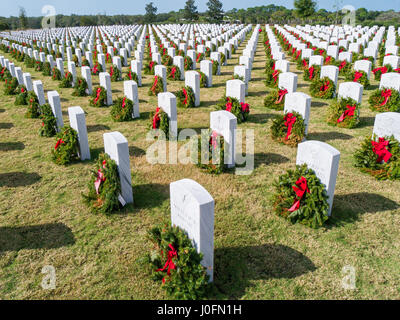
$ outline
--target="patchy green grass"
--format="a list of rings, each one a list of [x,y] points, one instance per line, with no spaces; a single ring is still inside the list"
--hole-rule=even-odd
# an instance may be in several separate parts
[[[330,127],[325,121],[328,104],[324,100],[313,99],[308,139],[325,141],[340,150],[342,154],[332,218],[326,228],[312,230],[300,225],[293,225],[273,214],[269,200],[273,180],[286,170],[295,166],[296,149],[273,142],[270,136],[271,119],[280,113],[263,108],[263,100],[268,91],[264,85],[265,54],[260,36],[247,102],[252,106],[250,120],[238,127],[255,129],[255,170],[251,176],[236,176],[232,174],[208,175],[192,165],[150,165],[146,160],[146,149],[152,144],[145,139],[150,126],[149,113],[157,107],[157,98],[146,95],[153,77],[144,76],[144,86],[139,88],[141,119],[125,123],[113,123],[109,108],[97,109],[89,106],[89,98],[78,98],[71,95],[73,89],[58,89],[58,83],[22,66],[24,71],[32,74],[33,80],[42,79],[46,91],[57,90],[60,94],[65,123],[68,123],[67,107],[80,105],[85,111],[93,160],[62,167],[52,164],[50,153],[55,139],[38,137],[40,120],[24,119],[25,108],[13,106],[14,98],[0,95],[0,299],[166,299],[159,283],[152,282],[144,272],[140,260],[150,248],[145,236],[148,229],[161,220],[169,218],[169,183],[184,178],[191,178],[203,185],[215,199],[215,272],[216,298],[253,299],[399,299],[400,241],[398,236],[400,204],[399,182],[379,182],[353,168],[353,153],[365,136],[371,133],[375,114],[370,111],[366,103],[370,90],[365,90],[362,109],[362,126],[353,130]],[[129,141],[135,204],[110,217],[91,214],[83,203],[80,194],[86,192],[89,174],[96,157],[103,149],[103,132],[120,131]],[[199,129],[209,127],[209,114],[224,93],[226,80],[232,79],[233,69],[243,49],[244,44],[226,67],[222,67],[222,75],[214,78],[215,87],[201,90],[202,107],[190,110],[178,110],[178,125],[180,129],[189,128]],[[44,275],[40,272],[45,265],[54,265],[58,281],[54,291],[43,290],[40,284]],[[342,288],[342,267],[350,265],[356,269],[357,290],[347,291]],[[309,94],[309,84],[305,82],[292,63],[290,70],[299,74],[299,90]],[[112,83],[114,99],[123,95],[123,82]],[[173,92],[183,86],[183,82],[168,82],[168,90]],[[94,85],[98,85],[98,77],[93,77]],[[372,88],[378,84],[372,79]]]

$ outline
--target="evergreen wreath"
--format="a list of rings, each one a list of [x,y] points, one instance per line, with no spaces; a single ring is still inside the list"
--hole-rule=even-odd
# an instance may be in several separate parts
[[[310,92],[313,97],[323,99],[332,99],[334,96],[336,91],[336,87],[334,83],[330,78],[326,77],[325,77],[321,79],[317,79],[313,80],[310,86]]]
[[[345,76],[346,80],[355,82],[359,83],[363,85],[365,89],[369,87],[370,83],[367,75],[368,74],[363,71],[359,70],[360,71],[350,70]]]
[[[79,144],[78,139],[78,134],[74,129],[69,126],[64,126],[56,136],[56,142],[55,146],[52,150],[52,158],[54,162],[58,165],[65,165],[70,163],[78,159]]]
[[[317,48],[313,51],[314,55],[319,55],[324,57],[325,59],[327,52],[326,54],[326,50],[321,48]]]
[[[42,120],[41,126],[39,130],[39,135],[41,136],[48,137],[52,137],[56,135],[57,133],[57,124],[56,119],[49,104],[45,104],[40,107],[41,113],[39,118]]]
[[[349,129],[357,127],[360,121],[360,105],[354,100],[350,98],[341,98],[334,101],[330,104],[328,111],[327,122],[330,125],[345,128],[349,128]]]
[[[370,108],[372,111],[383,112],[400,112],[400,95],[398,91],[394,89],[388,88],[384,88],[382,89],[378,89],[373,92],[369,99]]]
[[[11,81],[12,77],[12,76],[9,70],[5,67],[4,66],[0,72],[0,80],[10,79]]]
[[[328,55],[328,56],[325,57],[324,61],[324,65],[335,65],[336,63],[336,59]]]
[[[201,63],[199,62],[205,59],[205,55],[202,53],[198,53],[196,57],[196,63]]]
[[[276,88],[278,87],[279,79],[279,75],[282,73],[281,70],[275,69],[277,70],[270,69],[272,70],[267,71],[266,78],[266,79],[264,82],[264,84],[268,87]]]
[[[218,108],[222,110],[224,110],[230,112],[235,115],[239,124],[243,122],[247,121],[250,112],[250,108],[249,104],[245,103],[240,103],[238,99],[231,97],[227,97],[224,95],[220,100],[218,104]]]
[[[379,180],[400,180],[400,142],[393,137],[378,137],[374,134],[372,138],[368,136],[362,143],[360,149],[356,151],[354,155],[355,163],[355,167],[359,168],[362,172],[367,173]]]
[[[173,58],[167,54],[162,56],[162,65],[166,66],[166,67],[174,65],[173,64]]]
[[[72,59],[72,60],[75,64],[76,67],[79,67],[79,60],[77,55],[75,54],[73,54]]]
[[[309,68],[309,58],[305,58],[301,59],[298,59],[296,62],[296,68],[299,70],[305,70]]]
[[[297,166],[295,170],[288,170],[286,174],[281,175],[278,179],[274,181],[273,185],[275,192],[272,197],[272,205],[276,214],[287,219],[292,223],[299,223],[312,228],[322,227],[324,223],[328,220],[328,214],[329,210],[328,197],[325,187],[318,178],[313,170],[309,169],[307,165]]]
[[[372,72],[374,73],[374,77],[376,81],[380,81],[383,74],[388,73],[393,71],[393,69],[391,65],[387,64],[387,65],[377,68],[373,69]]]
[[[239,74],[234,74],[233,76],[233,80],[242,80],[240,81],[245,82],[245,78],[242,76],[237,75]]]
[[[219,65],[218,61],[214,60],[211,60],[212,64],[212,74],[214,75],[218,75]]]
[[[107,98],[107,93],[105,89],[103,87],[99,86],[94,89],[90,99],[89,102],[91,106],[96,107],[103,107],[107,106],[107,102],[106,104]]]
[[[155,73],[155,67],[156,63],[153,61],[149,61],[149,62],[145,64],[144,69],[144,73],[147,75],[154,75]]]
[[[100,154],[95,166],[95,170],[91,170],[90,180],[88,184],[89,193],[86,195],[82,194],[84,201],[93,213],[111,214],[121,208],[121,206],[118,199],[121,192],[121,187],[118,169],[117,165],[114,160],[111,159],[108,154],[104,153]]]
[[[28,91],[27,100],[28,106],[25,115],[26,118],[39,118],[40,114],[39,101],[37,95],[33,92],[35,91],[30,91],[29,93]]]
[[[42,75],[45,76],[51,76],[52,74],[52,69],[50,63],[46,61],[46,62],[43,63],[43,68]]]
[[[82,96],[87,96],[88,85],[85,79],[81,77],[78,77],[75,84],[74,89],[72,93],[73,96],[84,97]]]
[[[14,104],[14,105],[18,106],[19,105],[28,105],[27,96],[28,98],[28,92],[25,86],[26,85],[19,85],[16,90],[16,94],[17,94]]]
[[[125,80],[129,80],[127,81],[131,80],[136,81],[134,82],[138,83],[138,74],[132,71],[132,70],[128,70],[130,71],[125,75]]]
[[[18,80],[15,78],[10,79],[5,79],[5,83],[4,92],[5,95],[15,95],[17,91],[18,84]]]
[[[114,65],[110,67],[110,74],[111,80],[112,82],[116,82],[121,81],[122,77],[121,72],[116,65]]]
[[[60,81],[62,80],[62,76],[60,71],[57,67],[53,67],[51,74],[52,72],[52,79],[55,81]]]
[[[154,130],[158,130],[163,131],[165,135],[168,140],[169,134],[169,118],[167,114],[159,107],[157,107],[156,111],[151,113],[150,116],[151,124],[151,128]]]
[[[220,53],[220,57],[221,65],[225,65],[226,57],[224,53]]]
[[[179,67],[174,65],[167,67],[167,79],[175,81],[180,81],[181,75],[181,71]]]
[[[63,79],[61,81],[59,85],[60,88],[71,88],[72,86],[73,81],[73,77],[71,73],[70,72],[66,72]]]
[[[164,83],[162,77],[156,76],[155,75],[152,86],[149,88],[148,95],[151,96],[158,96],[158,94],[164,92]]]
[[[198,138],[192,141],[198,145],[193,145],[198,151],[196,155],[193,155],[193,161],[199,168],[204,169],[211,174],[220,174],[226,171],[227,167],[225,164],[224,152],[225,150],[225,142],[224,137],[218,134],[214,131],[210,129],[204,130]],[[209,152],[204,152],[204,148]]]
[[[351,66],[353,65],[346,60],[342,60],[344,61],[337,60],[335,65],[339,68],[339,75],[345,75],[351,70]]]
[[[281,89],[277,88],[277,89],[273,91],[269,94],[266,97],[264,101],[264,106],[271,109],[278,110],[283,110],[284,108],[284,101],[285,95],[289,92],[285,89]]]
[[[203,72],[199,71],[198,71],[200,75],[200,88],[207,88],[208,86],[208,78]]]
[[[312,65],[311,67],[305,70],[304,71],[303,76],[303,80],[306,81],[312,81],[320,78],[321,71],[321,67],[317,65]]]
[[[280,115],[275,119],[273,121],[271,128],[271,135],[272,139],[284,144],[295,147],[304,140],[306,127],[303,117],[297,112],[291,112],[284,115]]]
[[[193,68],[193,61],[189,56],[185,56],[184,61],[184,69],[185,71],[192,70]]]
[[[209,277],[206,272],[206,268],[201,265],[203,254],[197,252],[187,234],[178,227],[173,227],[169,224],[164,224],[155,227],[148,232],[148,238],[152,245],[152,249],[146,256],[144,260],[147,268],[152,280],[161,283],[163,288],[171,298],[181,300],[197,300],[206,298],[210,290]]]
[[[180,108],[194,108],[195,106],[195,94],[193,90],[190,86],[185,86],[180,90],[176,93],[177,103],[177,107]]]
[[[133,101],[125,97],[123,98],[118,98],[116,102],[113,106],[111,110],[111,116],[114,121],[119,122],[129,121],[133,119],[133,108],[134,104]]]
[[[44,71],[43,70],[43,63],[40,61],[35,61],[35,71],[40,72]]]
[[[102,71],[103,73],[103,68],[101,64],[97,63],[96,62],[94,66],[91,70],[92,75],[99,75]]]
[[[207,47],[206,46],[204,55],[207,59],[208,58],[211,56],[211,49]]]
[[[89,66],[90,68],[90,64],[89,61],[85,58],[87,57],[82,57],[82,67],[85,66]]]

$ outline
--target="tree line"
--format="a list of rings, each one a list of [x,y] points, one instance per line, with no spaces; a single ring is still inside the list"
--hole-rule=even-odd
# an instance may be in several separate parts
[[[330,11],[323,9],[317,9],[316,1],[312,0],[294,0],[294,9],[289,9],[283,6],[271,5],[253,7],[245,9],[235,9],[224,11],[222,2],[219,0],[209,0],[207,3],[207,12],[198,12],[195,0],[187,0],[184,8],[166,13],[158,13],[158,9],[153,2],[147,3],[145,8],[146,12],[144,15],[115,15],[111,16],[100,13],[96,15],[56,15],[56,27],[68,27],[98,25],[123,25],[153,23],[244,23],[267,23],[292,24],[305,23],[325,25],[336,24],[340,24],[345,14],[341,11],[339,7],[334,11]],[[362,8],[356,9],[356,23],[370,26],[375,25],[391,25],[400,26],[400,13],[393,10],[385,11],[373,11]],[[12,16],[8,18],[0,17],[0,30],[33,29],[37,29],[41,28],[42,17],[27,17],[25,9],[20,7],[20,12],[18,17]]]

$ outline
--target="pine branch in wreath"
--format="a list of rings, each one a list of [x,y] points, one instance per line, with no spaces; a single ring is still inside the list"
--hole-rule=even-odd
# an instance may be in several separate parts
[[[169,118],[167,114],[159,107],[157,107],[156,111],[151,113],[150,116],[151,125],[151,129],[155,130],[159,130],[163,132],[168,140],[169,136]]]
[[[137,84],[138,82],[138,77],[137,73],[136,73],[131,70],[128,70],[130,71],[126,74],[124,79],[127,80],[132,80],[136,82]]]
[[[204,54],[205,58],[209,58],[211,55],[211,49],[207,47],[205,49],[205,53]]]
[[[244,122],[247,121],[250,112],[250,108],[249,104],[245,103],[240,103],[238,99],[231,97],[227,97],[224,95],[220,100],[217,105],[219,109],[227,111],[232,113],[236,117],[239,124]]]
[[[73,77],[71,73],[70,72],[66,72],[68,73],[65,73],[64,77],[61,81],[59,85],[60,88],[71,88],[72,86],[73,81]]]
[[[317,55],[319,55],[324,57],[325,60],[327,53],[328,52],[324,49],[320,48],[316,48],[313,52],[315,52],[312,54]]]
[[[279,115],[275,120],[274,118],[271,128],[271,135],[272,139],[279,142],[290,146],[295,147],[304,140],[306,128],[305,123],[303,117],[299,113],[295,112],[291,112],[283,115]]]
[[[60,71],[57,67],[53,67],[51,74],[52,72],[52,80],[55,81],[60,81],[62,80],[62,76]]]
[[[237,75],[239,74],[234,74],[233,76],[233,80],[242,80],[240,81],[245,82],[245,78],[242,76]]]
[[[117,66],[116,65],[112,65],[114,66],[110,67],[110,72],[109,72],[111,79],[112,82],[117,82],[122,80],[122,76],[121,72]]]
[[[94,89],[90,99],[89,102],[91,106],[96,107],[103,107],[107,106],[107,102],[106,104],[107,98],[107,93],[105,89],[103,87],[99,86]]]
[[[201,61],[205,59],[205,55],[202,53],[198,53],[196,57],[196,63],[200,63]]]
[[[225,65],[226,59],[226,58],[225,54],[221,52],[220,55],[220,57],[221,65]]]
[[[365,89],[369,87],[370,83],[367,75],[366,72],[359,70],[360,71],[350,70],[345,76],[346,80],[355,82],[359,83],[363,85]]]
[[[153,61],[149,61],[149,62],[145,64],[144,69],[144,73],[147,75],[154,75],[155,73],[155,67],[156,63]]]
[[[155,76],[153,82],[152,86],[149,88],[148,95],[151,96],[158,96],[158,94],[164,92],[164,83],[162,78],[158,76]]]
[[[174,65],[167,67],[167,79],[174,81],[180,81],[181,77],[181,71],[179,67]]]
[[[383,112],[400,112],[400,95],[398,91],[394,89],[388,88],[384,88],[382,89],[378,89],[373,92],[369,99],[370,108],[372,111]]]
[[[81,77],[78,77],[75,84],[74,89],[72,93],[73,96],[84,97],[82,96],[87,96],[88,85],[85,79]]]
[[[302,70],[303,70],[303,71],[308,69],[309,67],[309,58],[302,58],[304,59],[299,59],[297,62],[297,69]]]
[[[274,189],[274,193],[272,197],[272,205],[276,214],[287,219],[292,223],[299,223],[312,228],[322,227],[328,219],[329,206],[328,201],[328,196],[324,186],[318,178],[313,170],[309,169],[306,164],[301,166],[296,166],[296,170],[288,170],[286,174],[281,175],[273,184]]]
[[[203,72],[199,71],[198,71],[200,75],[200,88],[207,88],[208,86],[208,78]]]
[[[367,173],[379,180],[400,180],[400,142],[393,137],[378,137],[374,134],[372,138],[368,136],[362,143],[360,149],[357,150],[354,155],[355,163],[355,167],[359,168],[362,172]]]
[[[48,137],[52,137],[56,135],[57,133],[57,124],[56,119],[49,104],[45,104],[40,107],[41,112],[40,117],[42,121],[41,126],[39,130],[39,135],[41,136]]]
[[[82,194],[84,201],[93,213],[111,214],[119,210],[121,206],[118,199],[121,192],[121,187],[118,169],[117,165],[114,160],[111,159],[108,154],[102,153],[104,154],[100,154],[95,166],[95,169],[91,171],[90,179],[88,185],[89,191],[87,195]]]
[[[115,104],[112,106],[111,111],[111,116],[114,121],[119,122],[131,121],[133,118],[133,107],[134,105],[133,101],[125,97],[123,98],[118,98]]]
[[[304,71],[303,76],[303,80],[306,81],[312,81],[320,78],[321,71],[321,67],[317,65],[313,65],[309,68],[305,70]]]
[[[97,63],[95,63],[93,68],[91,70],[92,75],[99,75],[102,71],[103,73],[103,68],[101,64]]]
[[[284,99],[286,95],[289,92],[285,89],[279,89],[279,88],[275,90],[268,94],[264,100],[264,106],[267,108],[277,110],[283,110],[284,108]]]
[[[173,64],[173,58],[167,54],[162,56],[162,65],[166,66],[166,67],[174,65]]]
[[[335,65],[338,66],[339,70],[339,75],[345,75],[351,70],[352,64],[347,61],[348,60],[342,60],[344,61],[337,60]]]
[[[212,64],[212,74],[214,75],[218,75],[219,68],[219,64],[218,61],[214,60],[211,60]]]
[[[177,107],[180,108],[194,108],[195,106],[195,95],[193,89],[189,86],[185,86],[180,90],[176,93],[177,103]]]
[[[42,75],[45,76],[51,76],[51,67],[50,63],[46,61],[46,62],[43,63]]]
[[[4,84],[5,82],[4,91],[4,95],[14,95],[17,93],[18,81],[16,78],[12,78],[11,80],[9,79],[5,79]]]
[[[334,98],[336,91],[336,87],[334,83],[330,78],[326,77],[325,77],[321,79],[317,79],[313,80],[310,86],[310,92],[313,97],[323,99],[330,99]]]
[[[324,60],[324,65],[335,65],[336,61],[337,60],[333,57],[327,55]]]
[[[185,56],[184,61],[184,70],[187,71],[192,70],[193,68],[193,61],[189,56]]]
[[[383,74],[388,73],[393,71],[393,69],[391,65],[387,64],[385,66],[373,69],[372,71],[374,75],[374,77],[376,81],[380,81]]]
[[[147,237],[152,246],[150,252],[146,254],[143,260],[146,269],[152,280],[159,282],[170,297],[174,299],[183,300],[194,300],[205,299],[210,293],[211,286],[209,280],[206,270],[201,264],[203,257],[193,246],[192,242],[188,237],[186,233],[177,227],[173,227],[168,223],[164,223],[151,229],[148,233]]]
[[[282,73],[281,70],[275,69],[277,70],[271,69],[267,72],[266,73],[266,79],[263,83],[267,86],[265,87],[276,88],[278,87],[279,79],[279,75]]]
[[[28,92],[27,100],[28,104],[27,110],[25,114],[25,117],[28,118],[39,118],[40,114],[39,101],[37,96],[33,91],[29,91],[31,92]]]
[[[43,63],[40,61],[35,61],[35,71],[40,72],[44,71],[43,70]]]
[[[56,136],[56,142],[54,147],[52,150],[52,158],[54,162],[58,165],[66,165],[78,159],[79,144],[78,139],[78,135],[76,131],[69,126],[64,126]]]
[[[198,151],[197,154],[193,154],[193,158],[192,160],[199,168],[204,169],[211,174],[220,174],[226,171],[227,167],[225,164],[225,142],[224,137],[215,132],[210,129],[203,131],[197,139],[193,139],[193,143],[195,143],[194,148]]]
[[[82,57],[82,67],[85,66],[89,66],[90,68],[90,64],[88,60],[84,57]]]
[[[7,79],[11,80],[12,78],[12,76],[9,70],[5,67],[4,66],[0,72],[0,80],[4,80]]]
[[[357,127],[360,121],[360,105],[354,100],[350,98],[341,98],[334,101],[330,104],[328,111],[327,122],[329,125],[351,129]]]
[[[28,101],[27,100],[28,96],[28,92],[25,86],[26,85],[19,85],[16,90],[17,94],[14,104],[14,105],[18,106],[19,105],[28,105]]]

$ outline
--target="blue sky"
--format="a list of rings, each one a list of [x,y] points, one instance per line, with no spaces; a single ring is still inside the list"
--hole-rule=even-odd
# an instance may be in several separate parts
[[[20,5],[26,9],[28,16],[42,16],[41,10],[44,5],[52,5],[55,7],[57,14],[63,14],[68,15],[72,13],[77,14],[91,14],[106,13],[107,15],[122,14],[143,14],[145,11],[145,4],[152,0],[15,0],[2,2],[2,8],[0,16],[17,16],[19,11]],[[400,8],[400,0],[384,0],[378,1],[374,0],[339,0],[343,5],[352,5],[356,8],[364,7],[371,10],[386,10],[393,9],[399,12]],[[222,0],[225,11],[234,8],[244,8],[263,5],[274,4],[278,4],[289,8],[293,8],[293,0]],[[185,0],[153,0],[154,4],[158,7],[158,12],[165,12],[174,11],[184,7]],[[317,0],[318,7],[332,10],[334,4],[336,0]],[[207,0],[196,0],[196,4],[200,11],[205,11]]]

